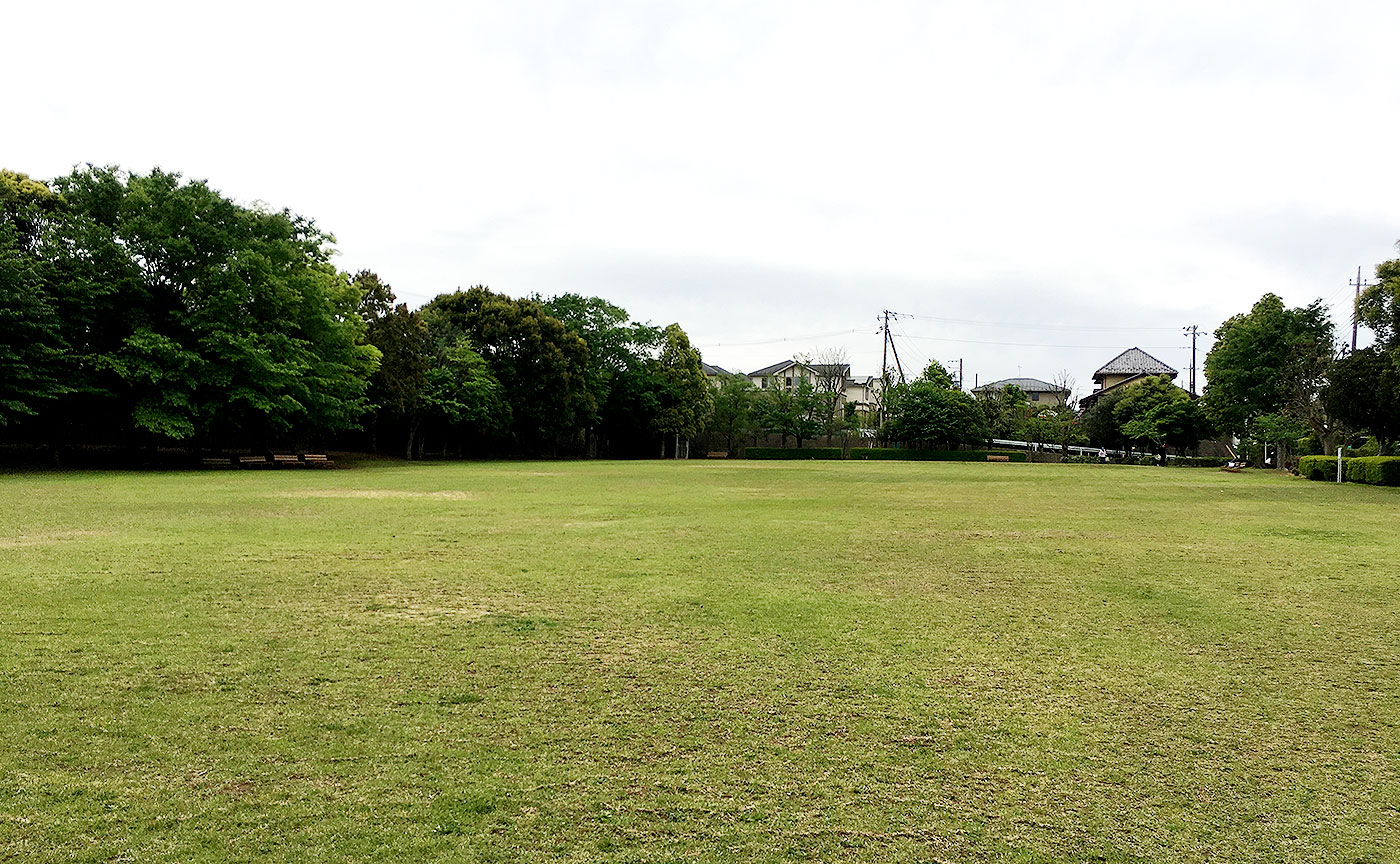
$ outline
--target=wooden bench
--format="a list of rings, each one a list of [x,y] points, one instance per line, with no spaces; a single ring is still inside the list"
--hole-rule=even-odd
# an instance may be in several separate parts
[[[223,457],[204,457],[202,461],[205,468],[225,469],[234,467],[234,463],[231,458]]]
[[[301,458],[305,465],[313,467],[330,467],[334,462],[328,458],[325,454],[303,454]]]
[[[237,462],[239,467],[248,468],[264,468],[271,467],[274,463],[270,462],[265,456],[246,455],[237,457]]]
[[[729,454],[728,451],[708,451],[706,458],[714,459],[729,458]]]
[[[299,456],[295,454],[273,454],[272,458],[273,462],[276,467],[305,467],[306,463],[302,462]]]
[[[1009,462],[1010,460],[1009,456],[992,454],[987,455],[987,462]]]

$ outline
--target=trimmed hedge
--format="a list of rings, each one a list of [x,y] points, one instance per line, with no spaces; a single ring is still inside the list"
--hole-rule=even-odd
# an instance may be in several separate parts
[[[1325,481],[1335,481],[1337,469],[1335,456],[1318,455],[1301,456],[1298,462],[1298,470],[1300,475],[1310,480]],[[1350,459],[1343,456],[1343,475],[1346,479],[1346,464]]]
[[[1371,485],[1400,486],[1400,457],[1372,456],[1368,457],[1355,457],[1346,461],[1345,470],[1347,482],[1357,482]]]
[[[748,447],[745,452],[746,459],[793,460],[842,460],[842,448],[785,448],[763,447]]]
[[[1343,457],[1343,475],[1346,482],[1361,483],[1371,485],[1400,486],[1400,457],[1370,456],[1366,457]],[[1336,481],[1336,456],[1301,456],[1298,465],[1299,474],[1311,480]]]
[[[1228,460],[1220,457],[1178,457],[1167,461],[1168,466],[1182,467],[1217,468],[1224,466]]]
[[[958,451],[885,448],[851,448],[850,458],[854,460],[940,461],[987,461],[988,455],[1006,456],[1010,462],[1027,462],[1027,454],[1021,451],[1001,450],[976,450]]]

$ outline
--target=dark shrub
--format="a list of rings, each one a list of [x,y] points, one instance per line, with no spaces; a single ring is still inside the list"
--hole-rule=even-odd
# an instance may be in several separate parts
[[[839,460],[843,457],[841,448],[792,448],[750,447],[745,450],[745,459],[790,460]]]

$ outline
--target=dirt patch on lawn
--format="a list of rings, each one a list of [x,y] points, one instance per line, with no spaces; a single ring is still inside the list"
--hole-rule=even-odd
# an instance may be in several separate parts
[[[464,490],[420,491],[373,489],[313,489],[311,490],[299,490],[279,493],[281,497],[302,498],[384,499],[423,499],[468,500],[475,498],[473,493]]]
[[[107,536],[113,533],[109,531],[75,530],[23,534],[13,537],[0,537],[0,549],[22,548],[52,544],[93,537]]]
[[[493,614],[493,610],[480,605],[465,602],[460,605],[452,604],[419,603],[395,598],[382,598],[366,605],[361,612],[377,617],[404,620],[427,624],[433,624],[445,620],[476,620]]]

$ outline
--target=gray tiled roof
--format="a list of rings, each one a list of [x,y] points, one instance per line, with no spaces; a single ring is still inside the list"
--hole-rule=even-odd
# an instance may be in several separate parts
[[[820,376],[833,376],[850,377],[850,364],[805,364],[795,360],[786,360],[747,374],[751,377],[760,377],[772,375],[786,368],[800,365]]]
[[[788,367],[795,365],[795,361],[791,360],[786,360],[749,373],[749,377],[759,377],[771,375]]]
[[[1027,393],[1035,392],[1052,393],[1068,392],[1063,388],[1041,380],[1032,378],[1010,378],[992,382],[973,388],[973,392],[992,392],[999,391],[1008,386],[1014,386]]]
[[[706,363],[702,361],[702,365],[704,372],[707,376],[727,375],[731,373],[721,367]]]
[[[1094,373],[1095,378],[1106,375],[1127,375],[1143,373],[1150,374],[1168,374],[1175,376],[1178,372],[1139,348],[1133,347],[1121,353]]]

